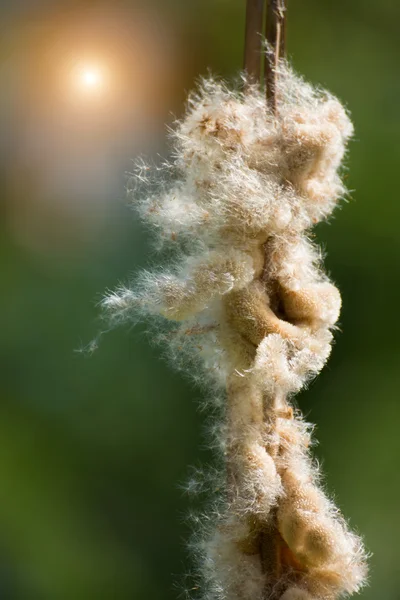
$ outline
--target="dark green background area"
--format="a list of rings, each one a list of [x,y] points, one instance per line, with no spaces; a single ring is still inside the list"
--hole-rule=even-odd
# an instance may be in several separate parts
[[[107,217],[90,237],[78,221],[56,221],[60,198],[41,212],[42,238],[51,241],[39,252],[15,225],[42,195],[35,169],[20,158],[19,143],[27,120],[34,123],[45,101],[46,81],[33,49],[46,46],[47,37],[62,29],[64,17],[79,23],[81,11],[103,9],[105,2],[1,2],[0,76],[3,148],[0,158],[0,261],[1,265],[0,328],[1,381],[0,424],[0,598],[31,600],[129,599],[164,600],[179,598],[180,590],[175,585],[190,568],[185,546],[189,530],[185,519],[192,504],[180,487],[188,477],[190,466],[211,460],[202,435],[207,416],[198,409],[202,393],[167,366],[140,328],[114,330],[101,338],[98,350],[90,356],[76,352],[101,330],[96,303],[102,294],[138,268],[157,261],[147,235],[124,199],[125,172],[138,149],[127,144],[110,166]],[[363,534],[372,556],[370,586],[360,596],[365,600],[400,600],[400,575],[396,544],[400,537],[399,495],[400,425],[399,325],[395,314],[400,302],[400,203],[397,190],[400,169],[399,52],[400,5],[394,0],[339,0],[335,1],[289,0],[288,49],[296,69],[313,82],[322,83],[348,104],[357,132],[349,150],[347,185],[353,192],[329,223],[318,226],[317,236],[327,252],[326,266],[343,295],[343,310],[333,354],[325,371],[297,401],[309,419],[317,424],[317,456],[322,462],[327,485],[353,526]],[[162,35],[170,36],[177,48],[171,65],[177,69],[172,91],[159,106],[155,125],[144,123],[154,140],[149,154],[167,153],[162,124],[182,112],[185,95],[198,75],[211,71],[229,78],[241,67],[245,3],[239,0],[170,0],[143,2],[108,2],[109,6],[150,12]],[[94,146],[136,135],[133,125],[100,136],[94,124],[85,133],[88,152]],[[12,70],[17,59],[30,67],[22,72],[13,93],[1,73]],[[147,77],[157,79],[159,65],[155,55]],[[140,84],[127,72],[124,77],[131,92]],[[79,174],[72,198],[79,205]],[[64,203],[71,202],[64,190],[58,194]],[[25,104],[34,94],[29,110]]]

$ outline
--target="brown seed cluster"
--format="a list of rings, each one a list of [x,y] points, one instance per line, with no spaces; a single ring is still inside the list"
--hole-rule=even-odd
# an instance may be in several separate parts
[[[170,357],[177,361],[183,356],[201,366],[216,396],[223,397],[223,422],[215,436],[223,456],[223,468],[218,480],[219,498],[195,544],[200,557],[202,600],[332,600],[359,590],[366,581],[366,557],[360,538],[349,530],[338,510],[322,491],[317,467],[310,454],[310,427],[290,404],[290,398],[321,370],[330,354],[333,329],[338,318],[341,304],[340,294],[321,269],[321,252],[309,239],[310,227],[330,215],[345,190],[338,172],[353,126],[338,99],[305,83],[283,62],[277,71],[277,110],[273,114],[259,89],[248,84],[245,92],[235,92],[212,80],[204,81],[199,93],[190,98],[187,113],[174,132],[174,160],[160,171],[174,176],[154,186],[146,166],[139,169],[136,180],[145,182],[148,191],[135,196],[139,214],[158,232],[158,241],[176,248],[172,266],[157,273],[143,273],[135,285],[121,289],[106,298],[103,305],[115,321],[152,315],[173,325],[166,334]]]

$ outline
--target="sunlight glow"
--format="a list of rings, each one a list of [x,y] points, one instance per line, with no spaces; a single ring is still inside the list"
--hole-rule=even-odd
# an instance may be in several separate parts
[[[102,65],[80,63],[72,71],[72,78],[71,82],[74,89],[78,92],[80,96],[83,94],[89,98],[103,97],[109,86],[109,76],[106,77],[106,70]]]
[[[80,78],[81,84],[84,88],[92,89],[100,88],[103,82],[102,72],[98,69],[87,67],[82,70]]]
[[[100,70],[90,69],[86,69],[82,71],[81,79],[82,85],[88,88],[92,88],[99,87],[102,82],[102,76]]]

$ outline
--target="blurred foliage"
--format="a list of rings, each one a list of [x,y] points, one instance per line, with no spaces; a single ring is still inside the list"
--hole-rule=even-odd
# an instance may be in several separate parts
[[[96,302],[103,292],[141,266],[156,260],[145,232],[124,203],[124,172],[139,149],[134,145],[115,151],[123,131],[134,140],[138,123],[129,114],[116,130],[98,139],[95,124],[83,132],[88,152],[98,144],[110,144],[118,156],[103,155],[104,161],[91,167],[95,188],[98,173],[105,168],[109,187],[102,193],[109,200],[94,231],[88,225],[101,208],[93,199],[83,217],[79,211],[87,199],[76,180],[72,192],[52,188],[53,202],[41,206],[42,186],[32,154],[20,155],[19,146],[27,124],[46,118],[40,105],[32,104],[28,117],[24,111],[24,69],[11,90],[9,81],[16,63],[29,59],[29,86],[36,86],[35,101],[42,102],[45,76],[30,54],[38,38],[46,49],[46,35],[62,33],[63,23],[78,23],[84,12],[124,5],[124,11],[147,11],[161,32],[175,43],[173,93],[162,96],[153,121],[149,112],[143,128],[154,139],[150,153],[165,152],[163,122],[171,122],[170,112],[180,113],[186,92],[207,68],[231,78],[241,64],[245,2],[238,0],[170,0],[146,2],[20,2],[0,4],[5,26],[0,48],[1,124],[3,135],[0,159],[1,225],[0,258],[3,283],[0,316],[2,372],[0,415],[0,591],[1,599],[58,600],[116,598],[174,599],[180,595],[173,585],[189,568],[184,541],[189,534],[185,519],[190,502],[178,486],[187,478],[189,466],[210,460],[202,433],[206,417],[197,407],[202,394],[166,366],[141,329],[115,331],[102,337],[100,347],[90,358],[76,351],[100,331]],[[392,314],[400,299],[400,239],[398,235],[400,212],[396,184],[400,153],[400,129],[398,60],[400,5],[393,0],[321,2],[308,0],[289,3],[288,48],[297,69],[314,82],[320,82],[348,103],[356,125],[356,138],[350,147],[348,185],[354,191],[330,224],[320,226],[316,235],[327,251],[327,266],[342,292],[344,308],[334,353],[323,375],[297,400],[309,419],[317,423],[318,456],[323,462],[328,489],[334,491],[345,514],[364,535],[372,553],[371,586],[360,595],[364,599],[398,600],[400,579],[395,544],[400,534],[398,461],[400,454],[399,419],[398,325]],[[32,215],[40,205],[40,227],[32,243]],[[158,80],[158,61],[154,57],[147,77]],[[127,72],[125,76],[133,97],[139,85]],[[54,123],[65,117],[52,105]]]

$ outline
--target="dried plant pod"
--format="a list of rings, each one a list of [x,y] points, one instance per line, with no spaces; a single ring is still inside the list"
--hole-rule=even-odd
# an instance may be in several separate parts
[[[117,291],[104,299],[104,308],[114,323],[149,316],[158,319],[153,337],[167,342],[170,361],[193,366],[199,380],[208,381],[218,401],[223,397],[223,426],[217,429],[216,439],[224,466],[218,482],[219,495],[194,543],[199,557],[200,593],[202,600],[332,600],[358,591],[366,582],[366,555],[360,538],[349,530],[338,510],[320,487],[318,468],[310,453],[311,428],[291,405],[289,399],[321,371],[330,354],[334,328],[340,312],[341,300],[338,290],[323,271],[320,250],[310,240],[310,227],[329,216],[346,190],[338,172],[353,128],[347,113],[338,100],[325,91],[305,83],[283,60],[277,67],[274,110],[259,87],[248,81],[243,92],[208,78],[189,99],[187,112],[172,134],[174,161],[156,172],[161,181],[153,181],[146,167],[139,166],[136,182],[145,183],[134,190],[134,203],[142,219],[156,231],[159,248],[166,244],[176,249],[173,265],[155,274],[144,272],[132,286]]]

